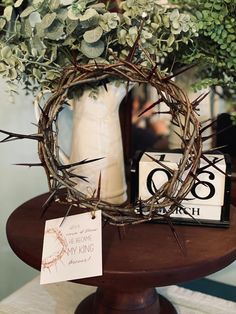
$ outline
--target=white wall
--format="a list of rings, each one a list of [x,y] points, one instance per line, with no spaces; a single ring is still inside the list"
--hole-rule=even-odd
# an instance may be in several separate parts
[[[18,166],[12,165],[16,163],[33,162],[38,162],[37,151],[37,145],[34,141],[26,140],[18,140],[13,142],[5,143],[0,144],[0,236],[0,299],[12,292],[38,273],[22,262],[14,254],[8,244],[5,234],[5,227],[7,219],[12,211],[18,206],[29,199],[37,195],[47,191],[47,184],[43,169]],[[36,127],[30,123],[35,123],[32,102],[32,97],[26,96],[24,92],[20,90],[20,94],[15,96],[14,103],[11,103],[9,95],[5,92],[6,86],[4,81],[0,79],[0,129],[26,134],[37,132]],[[0,133],[0,139],[5,138]]]

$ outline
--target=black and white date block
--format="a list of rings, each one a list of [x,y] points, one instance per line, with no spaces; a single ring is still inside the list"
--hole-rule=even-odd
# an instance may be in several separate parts
[[[185,223],[198,224],[198,222],[209,225],[218,225],[225,226],[229,225],[230,193],[230,171],[231,169],[229,156],[221,154],[206,154],[207,160],[201,158],[200,166],[197,175],[198,180],[195,181],[189,193],[181,204],[182,207],[177,208],[171,215],[174,221]],[[147,199],[154,194],[156,190],[160,188],[164,183],[171,179],[172,173],[167,169],[177,170],[182,157],[182,153],[164,153],[144,152],[139,157],[135,167],[135,179],[133,178],[134,185],[136,189],[135,197],[143,200]],[[164,207],[159,210],[160,214],[165,214],[169,209]],[[161,161],[160,164],[154,161],[153,159]],[[215,164],[218,169],[214,168],[211,163]],[[184,174],[182,179],[184,179]]]

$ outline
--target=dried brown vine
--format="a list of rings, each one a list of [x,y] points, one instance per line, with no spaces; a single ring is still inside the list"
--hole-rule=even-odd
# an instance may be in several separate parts
[[[160,72],[158,68],[154,64],[151,70],[141,65],[134,64],[128,61],[118,61],[113,64],[92,64],[72,66],[64,69],[62,77],[57,89],[54,91],[41,110],[41,114],[38,125],[38,138],[39,156],[42,164],[46,171],[51,195],[45,204],[45,207],[56,198],[61,187],[65,187],[67,196],[64,201],[70,205],[79,206],[90,211],[101,209],[104,217],[112,224],[119,225],[133,224],[140,223],[152,220],[158,220],[169,217],[177,207],[181,207],[181,203],[185,198],[189,192],[197,177],[197,171],[199,167],[202,154],[202,145],[201,128],[196,114],[197,106],[202,98],[198,99],[191,103],[185,92],[172,81],[172,76],[167,76]],[[59,157],[58,137],[57,121],[59,113],[67,101],[69,90],[74,87],[79,88],[83,88],[85,84],[97,82],[105,83],[108,80],[119,80],[127,82],[127,88],[129,83],[141,83],[153,85],[157,92],[157,101],[150,107],[157,106],[161,102],[166,103],[174,125],[178,126],[183,154],[177,170],[173,170],[169,169],[172,174],[171,179],[155,192],[155,195],[145,200],[137,200],[134,204],[130,204],[122,206],[116,206],[105,202],[100,199],[99,192],[99,185],[95,196],[89,197],[83,194],[75,188],[74,175],[71,170],[77,165],[86,162],[90,162],[89,160],[81,161],[77,163],[66,165],[62,163]],[[159,210],[164,207],[169,209],[166,214],[160,214]],[[162,162],[156,160],[157,164]]]

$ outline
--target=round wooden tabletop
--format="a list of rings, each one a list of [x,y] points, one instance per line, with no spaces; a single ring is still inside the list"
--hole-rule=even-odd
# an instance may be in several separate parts
[[[211,227],[174,225],[184,251],[181,251],[171,230],[167,224],[158,224],[150,223],[126,227],[120,230],[116,227],[107,224],[103,228],[103,262],[104,274],[100,277],[88,278],[74,282],[103,287],[114,286],[118,288],[138,287],[142,288],[169,285],[196,279],[217,271],[225,267],[236,259],[236,218],[235,207],[231,206],[231,220],[229,228],[221,228]],[[41,261],[44,226],[45,220],[61,217],[65,214],[67,208],[60,204],[54,202],[41,219],[42,206],[49,194],[44,194],[28,201],[16,209],[9,218],[7,224],[7,237],[12,249],[18,257],[31,266],[39,270]]]

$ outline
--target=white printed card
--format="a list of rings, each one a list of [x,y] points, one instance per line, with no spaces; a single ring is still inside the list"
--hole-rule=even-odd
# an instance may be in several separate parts
[[[102,235],[101,210],[96,211],[96,216],[93,220],[91,213],[85,213],[66,217],[63,222],[63,218],[54,219],[46,221],[43,246],[40,283],[44,284],[62,281],[72,280],[103,275],[102,274]]]

